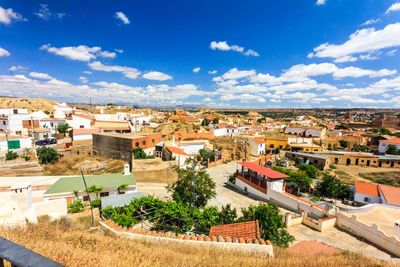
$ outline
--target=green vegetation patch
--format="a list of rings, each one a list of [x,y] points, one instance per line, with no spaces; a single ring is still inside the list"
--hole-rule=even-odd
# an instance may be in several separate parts
[[[377,172],[363,173],[359,173],[358,175],[363,178],[370,180],[376,183],[394,186],[399,187],[400,185],[400,171],[396,171],[392,172]]]

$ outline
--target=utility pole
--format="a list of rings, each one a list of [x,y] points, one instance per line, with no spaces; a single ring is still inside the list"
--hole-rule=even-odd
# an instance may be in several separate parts
[[[8,130],[5,130],[6,137],[7,147],[7,154],[9,152],[9,148],[8,137]]]
[[[88,189],[84,175],[84,171],[86,171],[88,166],[89,161],[88,160],[83,163],[81,169],[80,169],[82,177],[86,191],[90,205],[91,212],[91,216],[92,226],[94,226],[94,219],[92,203],[90,197],[90,193],[89,195]]]

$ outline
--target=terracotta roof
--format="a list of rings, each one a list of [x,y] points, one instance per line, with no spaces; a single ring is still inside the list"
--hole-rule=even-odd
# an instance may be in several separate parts
[[[258,133],[254,131],[249,131],[251,130],[247,131],[246,130],[244,131],[243,132],[243,133],[252,134],[253,135]]]
[[[77,129],[73,129],[73,134],[82,134],[95,133],[99,133],[101,132],[100,129],[84,128],[81,129],[81,128]]]
[[[359,193],[367,195],[374,196],[378,197],[379,195],[377,185],[370,184],[361,182],[355,182],[355,188],[357,193]]]
[[[392,186],[379,184],[378,186],[384,197],[387,203],[392,205],[396,205],[400,206],[400,188],[394,187]]]
[[[287,175],[273,170],[256,164],[252,162],[238,162],[238,164],[243,166],[249,169],[258,173],[266,176],[271,179],[280,179],[285,178],[290,176]]]
[[[255,138],[251,139],[253,141],[260,144],[264,143],[264,140],[258,139],[253,139]]]
[[[176,147],[167,147],[167,148],[170,152],[174,154],[178,154],[186,156],[190,156],[181,149]]]
[[[330,254],[339,254],[340,250],[329,246],[319,242],[311,240],[304,240],[289,248],[288,250],[297,253],[307,255]]]
[[[89,120],[93,120],[95,118],[92,117],[80,114],[74,114],[73,116],[79,117],[82,118]]]
[[[238,238],[249,239],[258,239],[260,238],[260,234],[259,230],[258,221],[256,220],[257,221],[252,221],[237,223],[222,225],[212,226],[210,229],[209,236],[216,236],[216,237],[220,236],[225,238],[226,237],[235,238],[240,239]]]
[[[384,142],[391,143],[400,144],[400,138],[392,138],[394,139],[385,140],[381,140],[379,141]]]

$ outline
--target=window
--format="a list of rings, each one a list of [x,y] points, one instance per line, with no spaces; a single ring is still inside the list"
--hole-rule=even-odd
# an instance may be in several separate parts
[[[100,192],[100,197],[102,197],[109,196],[109,192]]]
[[[16,131],[16,135],[22,135],[22,132],[20,131]]]
[[[80,125],[80,128],[84,128],[84,125]]]
[[[3,125],[6,125],[6,121],[3,121]]]
[[[364,202],[368,202],[369,203],[370,202],[370,198],[366,197],[364,198]]]
[[[89,201],[89,197],[87,196],[83,196],[83,201]]]
[[[146,145],[146,141],[142,141],[142,145],[145,146]]]
[[[270,148],[274,148],[274,144],[272,144],[271,143]]]
[[[139,142],[136,142],[135,145],[137,147],[139,147]]]
[[[13,112],[14,114],[18,114],[18,110],[16,109],[14,109]]]
[[[155,142],[155,140],[153,138],[152,141],[153,145]]]
[[[52,122],[50,124],[52,128],[54,125],[54,123]]]

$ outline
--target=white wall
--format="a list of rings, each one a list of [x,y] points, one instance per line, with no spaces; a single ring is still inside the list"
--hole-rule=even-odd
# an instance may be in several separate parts
[[[62,198],[64,199],[58,199],[54,200],[35,203],[32,205],[35,211],[37,216],[47,215],[54,219],[67,215],[67,204],[66,199]]]
[[[240,180],[241,179],[236,178],[235,181],[235,185],[241,189],[241,190],[246,191],[245,188],[247,189],[247,193],[248,192],[255,195],[260,197],[266,200],[268,200],[267,195],[256,189],[247,184]]]
[[[202,149],[204,149],[205,145],[205,143],[194,143],[192,144],[179,144],[179,148],[183,150],[184,150],[184,152],[190,155],[199,154],[199,150]]]
[[[93,133],[85,133],[83,134],[73,134],[73,139],[74,141],[79,140],[91,140],[93,135],[91,134]]]
[[[364,203],[372,203],[370,204],[377,203],[382,203],[381,198],[376,196],[372,196],[360,193],[355,192],[354,196],[354,200],[357,202]],[[365,202],[365,200],[363,200],[367,197],[370,198],[370,202]]]
[[[379,147],[378,149],[380,153],[385,153],[387,150],[389,146],[389,145],[393,145],[396,146],[397,149],[400,149],[400,144],[379,141]]]
[[[214,133],[214,136],[218,137],[219,136],[226,136],[228,135],[227,130],[227,128],[221,128],[217,129],[213,129]]]
[[[73,115],[72,116],[73,120],[72,121],[72,125],[71,125],[73,129],[83,128],[81,127],[82,125],[84,129],[85,128],[91,128],[91,120],[83,118]]]
[[[32,139],[29,137],[30,138],[13,139],[14,140],[20,140],[20,146],[22,149],[27,148],[32,148]],[[6,140],[2,141],[0,141],[0,151],[4,151],[8,149],[8,145]]]
[[[251,139],[249,139],[250,155],[254,156],[258,156],[264,154],[265,150],[265,143],[258,143],[255,141]]]

